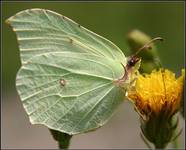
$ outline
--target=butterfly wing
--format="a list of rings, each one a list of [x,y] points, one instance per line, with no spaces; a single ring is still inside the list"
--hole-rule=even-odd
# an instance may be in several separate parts
[[[20,51],[22,63],[26,62],[29,58],[48,52],[55,52],[68,51],[93,54],[95,55],[107,57],[118,60],[124,64],[126,63],[126,59],[123,53],[118,47],[108,40],[90,31],[76,23],[70,19],[66,17],[56,13],[49,10],[39,9],[27,9],[29,10],[22,11],[18,13],[14,16],[10,17],[7,21],[13,28],[16,33]]]
[[[125,92],[114,84],[113,80],[121,78],[125,72],[121,63],[125,64],[126,59],[120,50],[114,44],[98,35],[80,26],[71,20],[65,17],[48,10],[38,9],[33,9],[21,12],[10,18],[8,21],[16,32],[20,50],[22,66],[17,74],[16,83],[16,87],[22,101],[24,107],[29,117],[32,124],[43,124],[50,128],[69,134],[77,134],[93,130],[105,124],[113,114],[117,107],[123,100],[125,96]]]
[[[121,89],[113,84],[113,79],[120,77],[123,73],[123,67],[116,61],[108,59],[102,59],[102,57],[86,54],[80,54],[69,52],[58,52],[56,53],[48,53],[37,56],[30,60],[30,62],[22,66],[17,76],[16,86],[24,106],[24,107],[30,118],[31,123],[36,124],[44,124],[50,128],[70,134],[75,134],[85,132],[100,127],[109,120],[117,106],[123,101],[125,94]],[[60,81],[62,78],[65,84],[61,85]]]

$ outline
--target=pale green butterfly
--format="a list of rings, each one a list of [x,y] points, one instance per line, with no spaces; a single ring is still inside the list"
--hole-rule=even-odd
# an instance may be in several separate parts
[[[127,88],[135,77],[141,61],[135,55],[127,59],[118,47],[108,40],[88,30],[66,17],[49,10],[41,9],[30,9],[22,11],[11,17],[7,21],[13,28],[16,33],[19,44],[20,53],[22,66],[19,71],[16,78],[16,87],[26,111],[32,124],[44,124],[49,128],[73,135],[93,130],[105,124],[111,117],[120,103],[124,100]]]

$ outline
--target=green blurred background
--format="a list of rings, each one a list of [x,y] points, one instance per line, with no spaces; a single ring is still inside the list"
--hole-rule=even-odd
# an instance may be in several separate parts
[[[15,89],[15,80],[16,74],[20,66],[20,62],[18,46],[15,34],[13,32],[9,26],[4,23],[5,20],[16,13],[25,9],[36,8],[46,8],[55,11],[68,17],[94,32],[107,38],[120,47],[126,56],[130,55],[130,51],[126,39],[127,33],[134,29],[138,29],[153,37],[162,36],[165,40],[162,44],[158,43],[157,46],[159,55],[164,67],[169,69],[177,73],[184,67],[184,2],[111,2],[54,2],[3,2],[2,13],[2,40],[3,46],[2,44],[3,82],[3,117],[5,116],[4,125],[2,122],[3,138],[2,143],[6,149],[7,148],[28,148],[29,143],[25,147],[17,141],[17,146],[13,137],[18,133],[17,128],[21,125],[17,123],[15,128],[15,119],[20,120],[16,117],[25,113],[23,109]],[[125,121],[122,116],[123,110],[126,106],[121,106],[120,114],[117,113],[116,117],[121,121],[121,123]],[[105,127],[106,133],[108,128],[118,120],[116,119],[115,121],[111,120],[110,126]],[[140,146],[143,148],[144,144],[137,143],[136,147]],[[131,144],[128,148],[135,148],[135,144]],[[54,142],[48,148],[54,148]],[[136,132],[130,137],[138,135]],[[22,116],[26,118],[26,122],[28,122],[27,116]],[[86,148],[96,148],[91,146]],[[112,148],[119,148],[117,143],[117,146]],[[21,121],[25,122],[25,118]],[[30,138],[28,134],[26,138]],[[123,148],[125,148],[124,142],[123,144]],[[103,140],[100,144],[104,143]],[[17,110],[11,110],[17,108]],[[78,142],[77,145],[81,145]],[[78,148],[75,145],[74,148]],[[105,146],[104,148],[110,148]],[[130,113],[130,109],[129,112],[124,113]],[[29,128],[31,128],[29,123]],[[19,140],[24,140],[24,138]],[[102,146],[99,145],[98,148]]]

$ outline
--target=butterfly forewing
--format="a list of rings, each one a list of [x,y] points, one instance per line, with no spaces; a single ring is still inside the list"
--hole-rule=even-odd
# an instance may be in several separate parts
[[[31,10],[26,10],[18,13],[14,16],[11,17],[6,21],[10,23],[17,35],[17,37],[21,54],[21,60],[23,63],[32,57],[48,52],[54,52],[67,51],[93,54],[118,60],[124,64],[126,63],[126,59],[124,55],[118,47],[108,40],[88,30],[66,17],[56,13],[49,10],[39,9],[29,9]]]

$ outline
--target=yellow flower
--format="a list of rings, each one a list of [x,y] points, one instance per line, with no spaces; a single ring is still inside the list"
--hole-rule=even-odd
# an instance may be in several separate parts
[[[174,73],[166,69],[161,69],[159,70],[153,70],[151,74],[149,74],[139,75],[134,87],[130,88],[127,94],[128,98],[135,103],[135,105],[137,109],[143,117],[147,117],[147,118],[152,114],[157,116],[161,113],[163,112],[168,117],[172,116],[178,110],[180,106],[180,102],[182,98],[183,92],[183,82],[185,74],[185,70],[183,68],[182,73],[182,74],[177,80]]]

